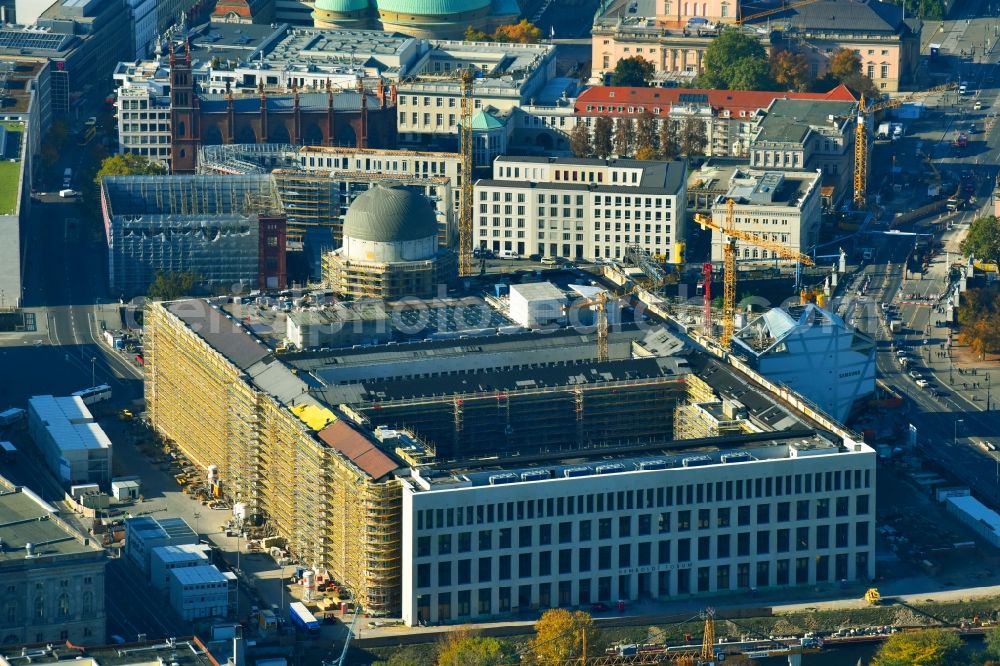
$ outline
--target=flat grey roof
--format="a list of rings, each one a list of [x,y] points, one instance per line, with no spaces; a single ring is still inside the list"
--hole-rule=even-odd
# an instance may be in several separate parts
[[[3,546],[0,550],[0,565],[28,558],[26,544],[32,544],[34,557],[41,558],[51,556],[98,552],[102,550],[96,542],[84,543],[84,537],[56,517],[57,511],[28,489],[13,486],[0,478],[0,536]]]

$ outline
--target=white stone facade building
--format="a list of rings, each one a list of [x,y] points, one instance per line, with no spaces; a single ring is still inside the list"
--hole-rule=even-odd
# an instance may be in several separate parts
[[[817,242],[822,218],[822,207],[820,197],[822,173],[806,171],[737,170],[730,181],[727,195],[718,198],[712,206],[712,220],[718,227],[725,227],[728,213],[727,199],[734,200],[734,221],[736,229],[753,234],[766,240],[782,244],[792,251],[804,253]],[[776,259],[775,252],[737,241],[737,257],[740,262],[771,261]],[[721,232],[714,231],[712,236],[711,257],[714,262],[722,262],[725,239]]]
[[[678,243],[684,239],[685,226],[686,184],[685,163],[611,159],[524,157],[500,157],[494,161],[493,179],[477,181],[474,192],[474,245],[495,251],[512,250],[521,255],[537,254],[592,260],[603,258],[622,258],[628,245],[639,245],[652,255],[668,262],[677,262]]]
[[[481,620],[520,611],[622,600],[661,599],[872,578],[875,565],[875,453],[869,446],[816,431],[812,436],[790,438],[778,433],[745,435],[745,444],[695,452],[651,450],[647,454],[551,465],[543,461],[521,468],[485,469],[424,476],[416,469],[403,482],[403,577],[402,616],[406,624]]]

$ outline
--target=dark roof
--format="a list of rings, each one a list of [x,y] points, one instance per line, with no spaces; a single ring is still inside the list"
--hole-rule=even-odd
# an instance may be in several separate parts
[[[674,373],[675,363],[672,359],[645,358],[608,361],[600,363],[589,360],[578,363],[502,371],[498,370],[420,378],[375,381],[362,383],[368,402],[434,396],[445,396],[498,391],[512,391],[538,388],[594,386],[607,382],[663,377],[681,380],[683,375]]]
[[[360,432],[348,423],[342,420],[338,420],[318,433],[318,438],[330,447],[343,455],[374,480],[378,480],[387,474],[403,466],[388,454],[380,449]]]
[[[718,361],[704,354],[690,354],[689,361],[692,373],[712,387],[718,395],[736,400],[746,408],[749,415],[773,428],[783,420],[791,418],[798,424],[790,427],[806,426],[802,419],[778,406],[776,402],[742,376]]]
[[[333,94],[333,107],[335,111],[361,111],[361,95],[356,91],[341,91]],[[324,92],[316,93],[299,93],[299,108],[303,111],[327,111],[329,102],[328,94]],[[235,112],[252,113],[260,111],[261,103],[260,96],[256,94],[233,94],[233,107]],[[206,94],[199,94],[200,107],[203,112],[225,112],[228,107],[226,94]],[[277,112],[292,111],[294,107],[294,99],[292,94],[273,95],[267,94],[267,110]],[[379,109],[380,103],[378,97],[368,94],[367,108],[371,110]]]
[[[438,236],[438,226],[435,210],[427,197],[413,189],[400,186],[392,187],[376,184],[355,199],[348,209],[343,221],[342,237],[373,242],[388,243],[419,240]]]
[[[876,0],[820,0],[768,17],[771,22],[786,22],[800,29],[834,32],[844,32],[904,34],[910,32],[911,28],[903,18],[903,10],[901,6],[887,2],[880,2]]]
[[[210,346],[224,356],[240,369],[245,370],[270,354],[269,350],[262,344],[246,329],[204,300],[198,299],[188,299],[167,304],[166,309],[181,320]]]

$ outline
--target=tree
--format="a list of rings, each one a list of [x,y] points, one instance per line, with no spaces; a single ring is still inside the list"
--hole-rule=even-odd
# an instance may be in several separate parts
[[[685,119],[681,127],[679,139],[679,147],[680,153],[690,156],[693,155],[703,155],[708,142],[707,137],[705,123],[701,120],[689,117]]]
[[[541,30],[526,19],[522,19],[519,23],[499,26],[493,34],[494,41],[528,44],[538,43],[541,38]]]
[[[920,631],[894,634],[883,644],[875,658],[874,665],[879,666],[948,666],[961,663],[962,641],[954,632],[940,629],[928,629]]]
[[[878,98],[881,94],[871,78],[861,73],[855,73],[846,77],[842,82],[845,85],[857,96],[864,95],[867,99]]]
[[[593,153],[593,147],[591,141],[589,126],[581,118],[570,134],[570,149],[576,157],[590,157]]]
[[[967,256],[972,256],[986,263],[1000,263],[1000,218],[990,215],[973,220],[966,237],[960,245],[961,252]]]
[[[616,86],[631,86],[644,87],[648,86],[648,80],[654,75],[655,69],[653,63],[644,59],[640,56],[633,57],[619,60],[611,77],[611,85]]]
[[[996,659],[1000,659],[1000,626],[996,626],[984,636],[984,645],[986,654],[990,657]]]
[[[852,50],[844,48],[840,48],[831,56],[828,69],[832,76],[838,80],[842,81],[852,74],[861,72],[861,58]]]
[[[121,153],[106,158],[101,161],[101,166],[94,178],[95,185],[100,189],[101,181],[105,176],[152,175],[161,175],[166,173],[165,166],[146,157],[130,153]]]
[[[510,656],[509,651],[501,641],[495,638],[479,636],[467,630],[458,630],[445,635],[439,644],[437,656],[437,666],[493,666],[500,663]]]
[[[616,123],[614,135],[614,152],[620,157],[628,157],[632,155],[633,151],[635,136],[634,124],[631,118],[619,118]]]
[[[173,300],[191,294],[196,280],[194,274],[189,272],[181,273],[165,273],[159,272],[147,292],[150,298],[166,300]]]
[[[565,609],[558,608],[547,610],[535,624],[535,637],[529,641],[528,652],[533,662],[539,666],[558,663],[581,656],[583,633],[587,634],[588,643],[592,643],[595,634],[592,618],[588,613],[581,611],[572,612]]]
[[[664,119],[659,128],[658,145],[657,156],[662,160],[667,160],[672,159],[679,154],[679,150],[676,126],[674,122],[668,119]]]
[[[728,89],[767,89],[770,83],[768,61],[764,47],[754,36],[726,27],[707,47],[703,58],[704,72],[699,78],[699,86],[705,88]]]
[[[799,91],[805,89],[809,82],[809,67],[808,62],[804,54],[783,49],[776,49],[771,51],[770,62],[770,76],[778,86],[785,89]]]
[[[613,123],[611,119],[605,116],[600,116],[594,121],[593,140],[593,152],[599,158],[604,159],[611,155],[613,151],[612,132],[613,134]]]
[[[635,159],[646,161],[653,160],[657,158],[657,153],[655,149],[651,147],[647,146],[642,146],[637,150],[635,155]]]
[[[481,42],[490,41],[490,36],[485,32],[475,29],[471,24],[467,26],[464,35],[464,41]]]
[[[639,150],[647,149],[651,150],[655,153],[657,137],[657,125],[656,118],[647,108],[636,121],[635,143],[637,154]]]

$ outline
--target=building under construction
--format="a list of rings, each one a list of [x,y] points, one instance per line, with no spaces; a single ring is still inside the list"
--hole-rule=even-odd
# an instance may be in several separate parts
[[[144,293],[159,273],[191,273],[197,282],[209,288],[284,288],[286,280],[285,261],[285,218],[273,180],[267,175],[244,176],[124,176],[103,178],[101,190],[104,224],[109,251],[109,283],[114,291],[124,296]]]
[[[692,348],[682,337],[663,328],[615,327],[608,337],[608,361],[600,362],[594,333],[583,330],[530,331],[484,330],[470,336],[276,355],[235,316],[203,300],[147,304],[146,401],[152,425],[201,467],[217,465],[224,495],[246,503],[304,564],[326,568],[371,614],[402,613],[407,623],[477,618],[551,606],[652,597],[871,577],[874,571],[874,452],[837,424],[806,415],[732,367]],[[681,551],[680,539],[647,543],[649,531],[692,530],[728,530],[738,524],[682,508],[696,499],[687,479],[698,478],[697,500],[704,508],[738,498],[764,497],[766,469],[782,473],[766,479],[767,498],[778,481],[777,520],[798,495],[850,488],[845,504],[858,524],[837,529],[836,555],[817,543],[801,561],[782,559],[781,538],[761,524],[755,538],[779,539],[751,552],[774,553],[751,567],[750,555]],[[615,540],[615,556],[594,552],[593,571],[615,570],[617,577],[590,572],[591,555],[571,555],[556,568],[540,564],[545,542],[535,523],[545,522],[563,543],[564,527],[546,517],[598,514],[615,510],[614,530],[569,527],[565,538],[586,549],[591,538]],[[432,564],[465,551],[462,525],[478,525],[481,581],[511,581],[481,586],[471,604],[468,588],[449,589],[466,578],[461,561],[447,571]],[[520,551],[532,557],[521,579],[493,548],[512,548],[509,525],[522,520]],[[628,474],[654,473],[634,480],[654,483],[637,498]],[[797,481],[793,492],[788,473],[809,476],[805,488]],[[717,465],[729,488],[707,481],[715,472]],[[740,470],[732,463],[768,461],[768,465]],[[657,514],[641,516],[634,510],[656,506]],[[698,568],[699,559],[712,560],[711,572]],[[844,480],[831,481],[833,470],[843,470]]]

